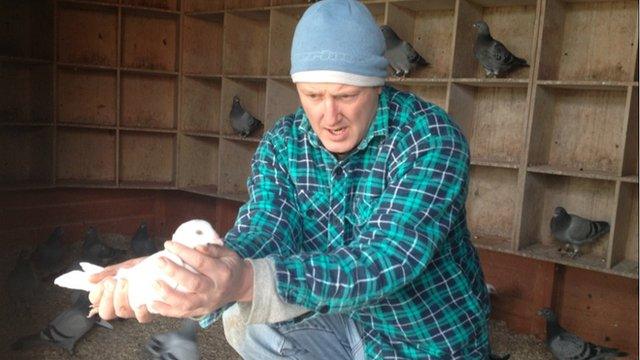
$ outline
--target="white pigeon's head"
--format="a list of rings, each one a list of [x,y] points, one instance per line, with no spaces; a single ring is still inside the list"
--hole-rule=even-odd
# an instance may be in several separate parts
[[[202,245],[215,244],[222,245],[223,241],[209,223],[204,220],[191,220],[180,225],[174,233],[172,237],[172,240],[192,248]]]

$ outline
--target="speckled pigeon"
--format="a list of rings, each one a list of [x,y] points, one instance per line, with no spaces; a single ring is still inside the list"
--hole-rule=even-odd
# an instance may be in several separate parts
[[[88,292],[83,292],[77,295],[76,299],[71,308],[64,311],[57,316],[43,329],[39,333],[22,337],[12,344],[12,350],[20,350],[41,345],[50,345],[66,349],[69,353],[73,354],[75,343],[81,338],[97,324],[106,328],[113,329],[111,325],[97,316],[88,317],[90,303],[88,299]]]
[[[477,36],[473,51],[476,58],[484,68],[487,77],[497,77],[507,73],[519,67],[529,67],[527,61],[518,57],[513,54],[500,42],[492,38],[488,25],[483,21],[479,20],[472,25],[477,31]]]
[[[383,25],[380,27],[385,39],[386,49],[384,55],[388,60],[390,65],[394,71],[394,75],[398,77],[404,77],[410,73],[411,71],[419,66],[425,66],[430,65],[413,47],[410,43],[401,39],[391,27],[387,25]]]
[[[59,226],[54,229],[45,242],[39,244],[31,257],[31,259],[34,263],[36,270],[40,273],[42,278],[46,278],[55,275],[63,270],[65,266],[63,262],[65,251],[65,247],[62,241],[62,236],[64,232],[60,226]]]
[[[135,258],[136,257],[147,256],[152,254],[158,251],[157,247],[153,240],[149,237],[148,233],[147,224],[143,221],[138,228],[131,241],[131,247]]]
[[[97,231],[94,227],[89,227],[84,238],[82,248],[82,260],[103,266],[111,264],[121,259],[126,254],[125,250],[114,248],[106,244],[101,241]]]
[[[187,360],[196,360],[200,358],[200,354],[198,349],[196,333],[198,324],[195,320],[187,319],[183,319],[182,328],[178,331],[159,334],[154,335],[147,344],[146,348],[152,355],[153,359],[174,360],[172,359]]]
[[[241,106],[239,97],[234,95],[232,107],[229,115],[231,124],[231,126],[236,133],[240,134],[243,138],[248,136],[256,130],[263,126],[262,122],[254,117]]]
[[[558,324],[556,316],[552,310],[548,308],[538,310],[538,314],[546,319],[547,327],[547,337],[546,342],[549,349],[557,360],[603,360],[626,356],[629,355],[614,348],[603,347],[584,340],[578,336],[568,332]]]
[[[550,222],[550,227],[552,235],[559,241],[565,243],[565,248],[571,247],[573,251],[569,254],[573,258],[579,255],[579,248],[583,245],[592,242],[609,231],[610,227],[608,223],[604,221],[592,221],[576,215],[570,214],[562,207],[556,207],[552,218]]]

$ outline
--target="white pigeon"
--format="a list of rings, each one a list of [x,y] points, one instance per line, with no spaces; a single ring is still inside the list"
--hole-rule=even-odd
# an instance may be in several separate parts
[[[130,268],[119,269],[115,277],[117,279],[127,279],[129,291],[128,290],[129,303],[132,309],[138,308],[142,305],[146,305],[149,313],[157,313],[151,303],[160,299],[158,292],[152,287],[156,280],[161,280],[173,288],[181,291],[185,291],[175,281],[166,275],[159,267],[157,261],[158,257],[165,257],[195,273],[193,268],[186,264],[176,255],[166,250],[162,250],[146,258],[141,262]],[[172,240],[192,248],[202,245],[213,244],[223,245],[222,240],[208,222],[203,220],[191,220],[180,225],[172,236]],[[64,274],[54,279],[54,284],[63,287],[91,291],[95,284],[88,280],[90,275],[100,272],[105,268],[90,263],[80,262],[81,270],[75,270]]]

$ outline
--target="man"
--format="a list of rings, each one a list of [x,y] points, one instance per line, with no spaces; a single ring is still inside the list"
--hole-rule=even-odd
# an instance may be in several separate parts
[[[460,131],[443,110],[408,93],[384,86],[387,65],[382,34],[365,6],[354,0],[324,0],[308,8],[297,26],[292,44],[291,73],[303,108],[279,121],[265,134],[253,158],[248,202],[241,207],[234,228],[225,236],[225,247],[214,246],[192,250],[168,241],[165,246],[199,271],[195,275],[166,259],[161,267],[189,291],[181,294],[162,283],[156,285],[164,300],[153,305],[164,316],[197,317],[203,326],[209,326],[223,311],[226,338],[243,357],[251,359],[320,359],[406,358],[423,359],[484,359],[488,357],[488,298],[477,255],[469,239],[465,211],[469,161],[468,146]],[[94,278],[107,278],[89,296],[103,318],[136,316],[142,322],[150,320],[146,309],[130,309],[126,300],[126,282],[105,277],[117,269],[112,268]]]

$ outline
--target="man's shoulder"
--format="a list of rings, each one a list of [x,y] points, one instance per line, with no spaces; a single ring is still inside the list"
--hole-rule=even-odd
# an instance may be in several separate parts
[[[439,137],[448,137],[464,139],[464,135],[455,120],[441,107],[410,92],[401,91],[387,85],[385,88],[388,97],[389,127],[392,133],[395,132],[397,136],[406,136],[414,138]]]
[[[302,117],[301,108],[297,108],[293,113],[283,116],[276,120],[273,127],[266,132],[262,140],[271,142],[274,146],[283,145],[295,140],[301,135],[300,124],[301,126]]]

